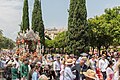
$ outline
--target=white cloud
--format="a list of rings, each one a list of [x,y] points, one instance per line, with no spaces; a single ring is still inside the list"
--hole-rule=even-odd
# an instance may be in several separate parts
[[[6,36],[10,38],[15,40],[17,33],[19,30],[19,25],[21,22],[22,8],[23,4],[23,0],[0,0],[0,29],[2,29],[5,36]]]

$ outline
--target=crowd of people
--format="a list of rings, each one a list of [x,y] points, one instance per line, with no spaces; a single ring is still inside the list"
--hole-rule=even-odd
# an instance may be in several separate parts
[[[43,55],[24,53],[21,55],[14,53],[0,53],[0,68],[4,70],[3,75],[3,77],[7,80],[120,80],[120,63],[119,52],[107,52],[103,51],[101,56],[97,56],[99,55],[97,53],[84,55],[76,56],[72,54],[69,55],[65,54],[47,54]]]

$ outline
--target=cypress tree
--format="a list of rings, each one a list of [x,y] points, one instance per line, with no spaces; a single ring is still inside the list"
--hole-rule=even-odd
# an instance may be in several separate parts
[[[22,31],[26,32],[27,28],[29,31],[29,17],[28,4],[28,0],[24,0],[23,13],[21,26],[21,31],[24,32]]]
[[[73,4],[76,5],[72,8],[74,8],[73,10],[75,11],[71,14],[73,14],[71,22],[69,19],[68,22],[68,33],[69,31],[68,38],[69,43],[68,46],[70,51],[71,51],[70,53],[78,54],[82,52],[85,52],[87,47],[88,47],[88,39],[87,28],[87,24],[86,26],[87,22],[86,24],[87,20],[87,16],[86,5],[86,1],[84,0],[76,0],[77,2]],[[69,12],[69,18],[71,13],[72,12]]]
[[[34,32],[39,32],[40,40],[40,41],[44,46],[45,41],[44,34],[44,26],[42,18],[42,14],[41,5],[41,1],[37,0],[35,0],[34,5],[33,11],[32,14],[32,28]]]
[[[76,0],[70,0],[70,7],[69,14],[68,23],[69,21],[68,26],[68,31],[69,29],[70,28],[74,25],[72,24],[73,20],[73,16],[76,4]]]
[[[70,46],[71,42],[70,44],[71,41],[71,38],[70,38],[72,34],[70,33],[72,33],[71,30],[73,28],[74,28],[73,22],[73,18],[74,12],[77,2],[76,0],[70,0],[70,8],[68,12],[69,12],[68,23],[68,27],[67,40],[67,46],[68,44],[67,49],[68,53],[70,53],[74,50],[72,50],[72,46]]]

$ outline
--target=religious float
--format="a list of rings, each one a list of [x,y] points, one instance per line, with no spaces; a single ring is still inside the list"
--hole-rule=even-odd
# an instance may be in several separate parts
[[[20,54],[25,53],[31,53],[31,54],[36,52],[37,53],[41,54],[41,46],[39,34],[37,31],[35,34],[33,30],[28,30],[30,31],[26,31],[26,33],[24,32],[19,32],[17,38],[16,38],[17,52],[18,54],[22,53]]]

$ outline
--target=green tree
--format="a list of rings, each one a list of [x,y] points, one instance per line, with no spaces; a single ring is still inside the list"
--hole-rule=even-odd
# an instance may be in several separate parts
[[[88,30],[87,25],[87,17],[86,4],[86,0],[75,0],[78,2],[74,3],[75,7],[72,7],[75,9],[73,9],[74,11],[73,16],[71,22],[69,18],[68,23],[68,44],[69,42],[67,49],[68,49],[68,53],[73,53],[78,55],[83,52],[86,52],[86,50],[88,47],[88,41],[89,41],[88,39],[87,28]],[[71,13],[72,12],[69,12],[69,16]],[[71,4],[70,7],[71,9]]]
[[[67,31],[62,32],[58,33],[56,37],[52,40],[49,39],[49,38],[45,40],[45,41],[46,48],[50,48],[48,49],[53,48],[54,48],[54,51],[57,47],[61,53],[62,51],[63,53],[64,48],[65,50],[66,44],[66,35]],[[61,49],[63,50],[60,50]]]
[[[12,40],[8,38],[3,36],[3,34],[1,34],[2,32],[2,30],[0,30],[0,51],[2,49],[13,49],[15,46],[15,42]]]
[[[69,31],[69,27],[70,28],[74,26],[73,23],[73,18],[74,12],[77,2],[77,0],[70,0],[70,8],[68,12],[69,12],[69,16],[68,21],[69,22],[68,25],[69,26],[68,29]]]
[[[3,45],[3,32],[0,28],[0,51]]]
[[[89,36],[89,43],[92,48],[92,49],[94,53],[94,49],[96,48],[96,42],[97,44],[96,37],[96,32],[95,34],[96,30],[93,28],[98,25],[96,24],[95,23],[95,19],[90,18],[89,20],[88,18],[88,24],[89,32],[88,30]]]
[[[114,37],[113,41],[113,45],[118,46],[120,43],[120,22],[119,24],[120,20],[120,6],[117,7],[105,9],[105,14],[103,14],[104,17],[107,25],[109,26],[108,31],[111,36],[112,34],[113,39]]]
[[[54,46],[54,40],[51,40],[45,39],[45,42],[46,48],[53,48]]]
[[[65,31],[58,33],[59,34],[55,37],[54,42],[55,48],[58,48],[58,52],[63,54],[64,51],[66,47],[67,37],[66,33],[67,35],[67,31]]]
[[[44,31],[44,26],[42,18],[42,14],[41,5],[41,0],[39,1],[40,0],[35,0],[34,5],[34,6],[32,14],[32,28],[34,32],[39,32],[40,40],[40,41],[44,46],[45,42]]]
[[[119,24],[120,18],[120,12],[119,14],[120,10],[120,7],[119,6],[117,7],[105,9],[105,13],[99,16],[97,16],[88,20],[88,25],[91,30],[89,33],[90,35],[90,45],[93,47],[97,47],[100,53],[100,51],[101,47],[105,47],[106,51],[108,49],[110,45],[113,45],[118,46],[120,43],[120,22]]]
[[[8,38],[4,37],[4,41],[3,39],[4,43],[3,41],[3,47],[1,48],[9,49],[13,49],[15,46],[15,42],[12,40]]]
[[[59,34],[55,37],[54,42],[55,44],[56,42],[55,48],[65,48],[66,46],[66,31],[62,31],[64,32],[58,33]]]
[[[26,32],[26,30],[29,30],[29,17],[28,4],[28,0],[24,0],[23,13],[21,26],[21,31],[24,32],[22,31]]]
[[[93,49],[93,51],[95,47],[97,47],[99,51],[100,54],[100,50],[102,46],[106,48],[107,50],[108,48],[111,44],[113,40],[113,38],[111,34],[110,36],[109,29],[109,25],[107,25],[103,15],[99,16],[97,16],[93,18],[88,19],[88,24],[90,32],[89,31],[90,45]]]
[[[3,32],[0,28],[0,35],[4,34],[1,32]]]

